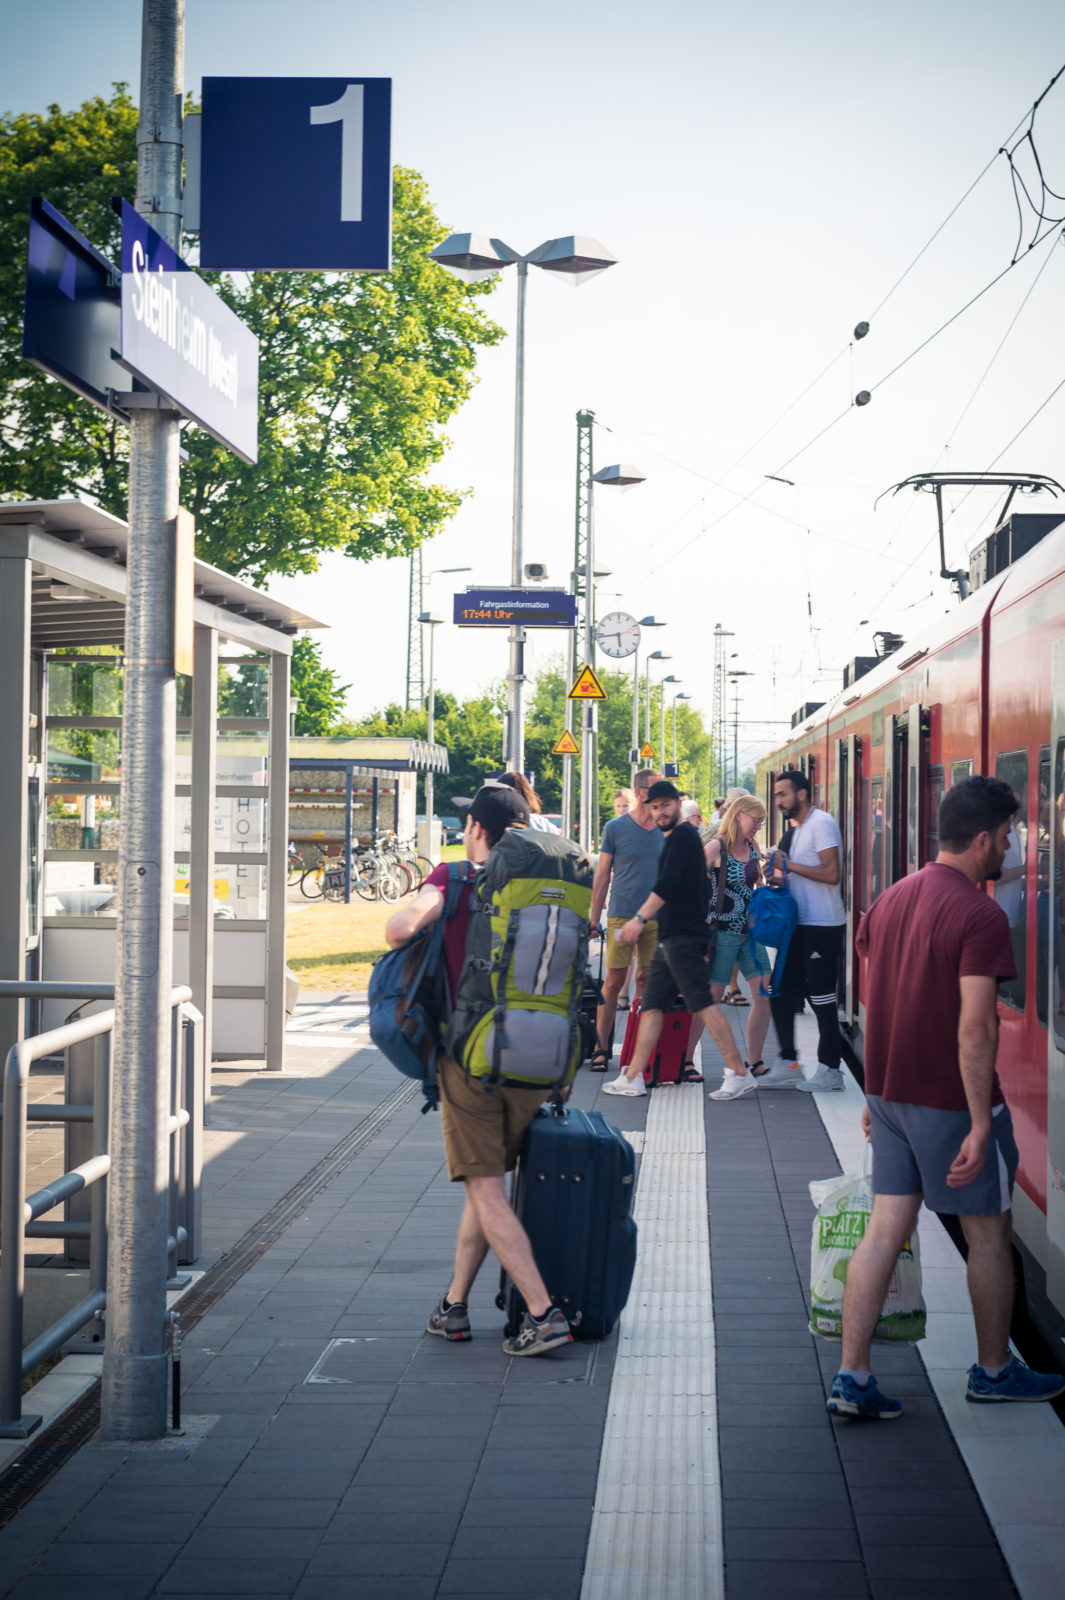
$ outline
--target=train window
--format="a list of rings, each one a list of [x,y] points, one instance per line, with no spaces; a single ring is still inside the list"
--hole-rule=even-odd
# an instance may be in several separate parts
[[[973,775],[974,764],[972,760],[960,760],[952,763],[951,768],[951,786],[958,783]]]
[[[944,791],[944,769],[942,765],[929,766],[927,777],[928,789],[925,824],[925,843],[924,862],[934,861],[938,852],[938,814]]]
[[[1050,746],[1043,746],[1039,754],[1037,835],[1036,914],[1036,995],[1037,1017],[1040,1024],[1045,1027],[1048,1021],[1049,985],[1050,852],[1051,834],[1051,795]]]
[[[1054,840],[1054,881],[1050,888],[1055,902],[1054,921],[1055,974],[1054,1034],[1059,1050],[1065,1051],[1065,893],[1065,865],[1063,833],[1063,812],[1065,808],[1065,738],[1059,738],[1054,751],[1052,827]]]
[[[1026,982],[1026,904],[1028,837],[1027,811],[1028,759],[1027,750],[1000,753],[996,761],[995,777],[1011,785],[1021,805],[1007,839],[1007,848],[1000,879],[992,885],[995,899],[1005,909],[1009,922],[1017,977],[999,984],[999,997],[1018,1010],[1024,1010]]]
[[[870,815],[871,837],[869,904],[873,903],[879,895],[883,887],[883,826],[884,822],[883,777],[879,776],[871,780],[871,802]]]

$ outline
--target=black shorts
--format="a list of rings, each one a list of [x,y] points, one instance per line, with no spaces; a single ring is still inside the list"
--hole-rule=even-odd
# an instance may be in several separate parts
[[[669,1011],[678,991],[688,1010],[694,1012],[704,1010],[713,1003],[710,985],[709,951],[711,931],[708,925],[705,932],[697,935],[677,935],[660,941],[651,961],[641,1003],[641,1010]]]

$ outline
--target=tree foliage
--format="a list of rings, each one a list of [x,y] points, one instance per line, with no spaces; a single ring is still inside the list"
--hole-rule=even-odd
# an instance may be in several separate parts
[[[334,549],[360,560],[405,553],[438,533],[460,504],[463,492],[427,480],[448,445],[441,428],[467,398],[474,382],[477,350],[503,337],[478,303],[494,282],[464,285],[429,261],[427,252],[447,232],[435,216],[424,181],[416,172],[396,167],[393,188],[393,270],[388,274],[259,273],[234,277],[204,273],[260,340],[260,436],[258,465],[251,468],[198,428],[183,430],[190,461],[182,470],[182,501],[197,518],[197,554],[256,583],[272,573],[314,572],[321,552]],[[74,111],[0,116],[0,493],[9,498],[46,498],[82,492],[119,516],[126,512],[128,450],[125,428],[20,359],[29,200],[42,193],[114,261],[118,257],[119,223],[109,199],[135,193],[137,112],[125,85],[115,85],[110,100],[97,96]]]
[[[301,635],[294,640],[291,664],[291,696],[299,699],[295,720],[295,734],[300,735],[327,735],[335,732],[343,716],[347,693],[352,685],[340,683],[340,673],[322,664],[322,642],[308,635]]]

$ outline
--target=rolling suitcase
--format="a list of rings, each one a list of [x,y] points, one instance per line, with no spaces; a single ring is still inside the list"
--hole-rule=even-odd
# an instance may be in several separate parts
[[[512,1186],[512,1204],[529,1237],[535,1259],[552,1300],[566,1315],[575,1339],[589,1341],[607,1338],[626,1303],[635,1265],[637,1229],[631,1216],[635,1153],[625,1138],[599,1113],[561,1106],[544,1106],[533,1121],[527,1133]],[[497,1303],[506,1313],[506,1335],[515,1335],[527,1306],[504,1273]]]
[[[669,1012],[664,1014],[658,1042],[643,1075],[649,1087],[677,1083],[685,1059],[691,1016],[678,998]],[[619,1064],[623,1070],[633,1058],[640,1014],[640,1001],[635,999],[629,1014]]]

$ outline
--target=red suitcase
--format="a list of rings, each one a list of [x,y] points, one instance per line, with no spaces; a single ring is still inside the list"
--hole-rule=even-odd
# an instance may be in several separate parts
[[[675,1084],[678,1080],[686,1054],[691,1018],[681,1001],[677,1000],[670,1011],[664,1014],[659,1038],[644,1074],[645,1082],[651,1087],[663,1084]],[[640,1001],[634,998],[629,1014],[619,1064],[623,1070],[633,1058],[640,1014]]]

